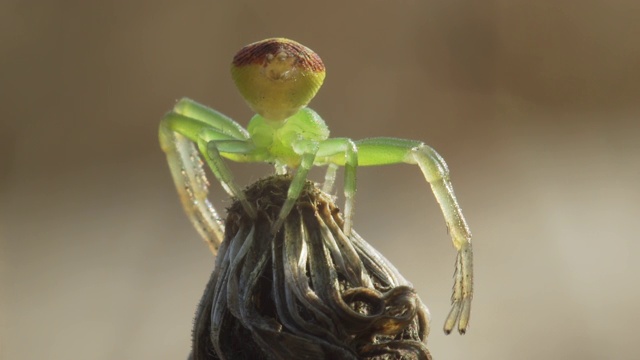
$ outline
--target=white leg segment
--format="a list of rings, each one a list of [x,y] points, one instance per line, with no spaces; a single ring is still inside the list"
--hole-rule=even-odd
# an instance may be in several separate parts
[[[188,217],[196,229],[210,248],[211,252],[215,255],[224,237],[224,226],[215,209],[207,198],[209,184],[196,149],[192,141],[179,134],[162,127],[160,133],[161,146],[166,155],[172,176],[183,207]]]

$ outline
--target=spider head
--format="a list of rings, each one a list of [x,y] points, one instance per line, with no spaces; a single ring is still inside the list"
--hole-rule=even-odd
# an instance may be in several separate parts
[[[322,84],[325,76],[325,67],[319,56],[310,49],[294,41],[283,38],[271,38],[247,45],[240,50],[234,57],[231,68],[232,76],[241,94],[252,109],[266,119],[274,121],[281,121],[293,115],[310,102]]]

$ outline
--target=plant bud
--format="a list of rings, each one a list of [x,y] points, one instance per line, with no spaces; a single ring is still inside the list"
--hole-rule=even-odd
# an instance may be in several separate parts
[[[411,285],[392,264],[355,232],[348,236],[343,232],[344,222],[331,198],[307,180],[300,197],[279,231],[274,236],[272,226],[286,200],[291,181],[289,176],[276,175],[257,181],[245,191],[247,200],[256,206],[258,217],[250,218],[237,200],[229,209],[225,227],[225,238],[219,249],[214,270],[197,311],[193,332],[191,360],[236,359],[313,359],[368,360],[409,359],[432,360],[426,345],[429,328],[429,313]]]

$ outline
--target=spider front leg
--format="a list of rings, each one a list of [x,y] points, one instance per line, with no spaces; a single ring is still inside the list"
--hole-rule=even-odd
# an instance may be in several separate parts
[[[459,333],[464,334],[467,328],[470,316],[471,302],[473,295],[473,258],[471,242],[471,234],[455,196],[449,177],[449,170],[442,157],[430,147],[420,142],[414,141],[390,138],[375,138],[357,141],[359,166],[368,166],[400,163],[417,164],[429,183],[444,216],[446,224],[457,252],[455,278],[452,299],[452,308],[445,322],[444,329],[445,333],[449,334],[457,323]]]
[[[215,209],[207,198],[208,192],[208,181],[194,144],[184,136],[161,127],[160,134],[161,147],[166,154],[167,159],[175,186],[186,214],[209,247],[211,252],[215,255],[224,235],[224,227]]]
[[[161,122],[159,130],[159,137],[162,149],[166,153],[167,159],[176,188],[186,213],[191,221],[210,248],[211,252],[215,255],[224,235],[224,226],[215,209],[207,198],[209,183],[205,174],[199,154],[194,145],[198,142],[199,134],[204,128],[216,129],[220,135],[220,140],[247,140],[250,136],[242,127],[229,118],[218,112],[185,98],[179,101],[171,112],[166,115]]]

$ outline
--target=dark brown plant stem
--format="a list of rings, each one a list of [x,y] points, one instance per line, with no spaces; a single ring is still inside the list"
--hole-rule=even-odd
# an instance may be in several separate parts
[[[246,190],[247,199],[256,206],[259,215],[253,220],[246,216],[238,202],[229,209],[224,240],[219,250],[215,267],[197,311],[193,333],[193,350],[190,358],[195,360],[218,359],[431,359],[425,344],[428,333],[428,312],[409,283],[398,272],[392,264],[354,232],[348,238],[342,230],[343,221],[331,199],[308,181],[296,205],[287,218],[283,226],[274,236],[271,228],[285,199],[290,182],[288,176],[274,176],[256,182]]]

